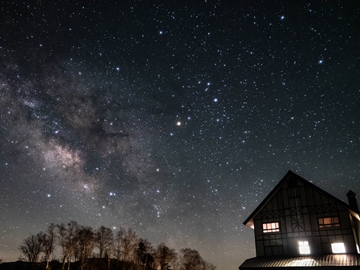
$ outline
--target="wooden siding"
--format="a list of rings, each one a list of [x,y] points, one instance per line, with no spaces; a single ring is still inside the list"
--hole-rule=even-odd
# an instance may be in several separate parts
[[[347,253],[357,253],[356,243],[359,243],[359,239],[354,240],[354,231],[350,222],[359,224],[358,220],[354,221],[350,220],[349,210],[327,196],[315,190],[305,182],[292,177],[282,185],[278,191],[261,210],[254,218],[254,226],[257,256],[276,256],[280,255],[295,256],[299,256],[298,241],[308,241],[310,246],[311,255],[332,254],[331,243],[336,242],[344,242]],[[338,217],[340,225],[336,227],[319,228],[318,218]],[[279,222],[280,232],[263,233],[262,223]]]

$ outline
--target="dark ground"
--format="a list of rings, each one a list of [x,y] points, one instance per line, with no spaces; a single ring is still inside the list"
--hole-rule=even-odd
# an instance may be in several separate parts
[[[17,261],[15,262],[5,262],[0,265],[0,270],[46,270],[46,263],[32,263],[21,261]],[[94,259],[89,259],[83,270],[107,270],[108,266],[107,265],[107,261],[104,259],[92,258]],[[110,266],[110,270],[120,269],[125,270],[134,270],[137,268],[135,264],[131,263],[128,263],[116,260],[111,260]],[[51,261],[49,269],[54,270],[62,270],[62,263],[56,261]],[[80,266],[78,262],[75,262],[70,264],[70,270],[80,270]],[[67,263],[64,269],[67,270]],[[153,269],[149,267],[148,270]]]

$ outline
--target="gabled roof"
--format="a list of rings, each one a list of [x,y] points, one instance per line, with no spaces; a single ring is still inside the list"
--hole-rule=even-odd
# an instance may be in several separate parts
[[[266,197],[260,204],[243,223],[245,225],[251,227],[253,227],[253,220],[256,215],[264,208],[277,193],[281,188],[285,182],[290,181],[294,179],[298,180],[304,183],[304,185],[305,185],[327,197],[329,199],[336,202],[338,204],[352,212],[353,212],[354,215],[358,217],[358,214],[347,204],[332,195],[325,191],[308,181],[296,174],[290,170],[287,173],[280,181],[275,187]]]

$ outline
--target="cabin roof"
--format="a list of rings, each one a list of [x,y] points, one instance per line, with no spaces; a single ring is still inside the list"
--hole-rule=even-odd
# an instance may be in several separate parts
[[[360,254],[328,254],[330,255],[316,256],[288,257],[281,256],[279,257],[257,257],[246,260],[240,267],[239,269],[244,269],[267,268],[286,268],[295,267],[299,269],[298,267],[326,267],[327,270],[329,267],[356,266],[357,270],[360,265]]]
[[[308,181],[298,175],[290,170],[287,173],[274,188],[265,198],[243,223],[245,225],[251,227],[253,227],[253,220],[256,215],[263,209],[276,194],[281,188],[285,182],[290,181],[294,179],[298,180],[302,182],[307,186],[315,190],[328,198],[333,201],[349,210],[354,213],[354,215],[358,216],[358,215],[349,205],[337,198]]]

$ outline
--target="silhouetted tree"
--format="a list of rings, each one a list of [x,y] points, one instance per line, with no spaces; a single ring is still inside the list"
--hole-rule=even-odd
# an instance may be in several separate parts
[[[103,226],[102,226],[97,230],[96,235],[96,244],[99,249],[99,257],[101,258],[105,257],[107,260],[108,265],[108,269],[110,269],[111,256],[114,252],[113,253],[114,247],[114,236],[112,230]]]
[[[126,262],[133,262],[135,254],[135,249],[136,251],[138,237],[136,233],[130,228],[126,231],[125,229],[121,228],[120,228],[116,235],[115,240],[115,255],[116,259],[125,261]]]
[[[114,248],[113,252],[114,257],[118,260],[121,260],[122,258],[122,249],[123,241],[125,233],[125,229],[121,227],[120,227],[119,231],[116,234],[114,240]]]
[[[146,239],[140,238],[138,242],[138,246],[136,250],[136,253],[138,261],[142,266],[143,264],[143,269],[150,269],[152,268],[154,263],[154,259],[152,255],[154,252],[153,248],[150,242]]]
[[[52,222],[48,227],[46,233],[43,234],[42,245],[42,251],[43,251],[45,256],[44,256],[46,263],[46,269],[49,269],[49,265],[51,254],[53,253],[55,246],[56,235],[55,230],[55,226]]]
[[[91,227],[79,227],[77,230],[76,238],[77,242],[77,246],[79,251],[80,261],[80,269],[83,270],[85,265],[86,265],[87,261],[92,254],[92,252],[95,246],[96,241],[95,240],[95,234]]]
[[[64,270],[65,263],[67,262],[68,264],[68,270],[70,269],[70,265],[72,258],[74,255],[76,251],[76,236],[79,225],[74,221],[69,222],[66,227],[64,224],[62,224],[58,225],[58,228],[59,234],[58,234],[60,246],[61,246],[63,258],[62,265],[62,270]]]
[[[167,247],[164,243],[160,243],[162,244],[159,244],[155,252],[155,256],[156,262],[160,270],[164,270],[168,269],[169,263],[176,259],[176,253],[174,249],[171,249]]]
[[[41,232],[36,235],[32,235],[25,239],[23,241],[19,248],[20,252],[24,255],[28,262],[34,263],[38,262],[42,247],[43,233]]]
[[[176,252],[172,249],[168,248],[164,243],[159,244],[155,250],[147,239],[139,238],[135,232],[130,228],[126,230],[120,227],[114,238],[114,235],[111,229],[101,226],[98,230],[94,231],[91,227],[79,226],[77,222],[73,221],[66,224],[55,225],[51,223],[48,227],[45,233],[41,232],[24,239],[19,247],[20,253],[24,256],[26,260],[32,264],[32,268],[37,267],[43,267],[36,264],[39,260],[40,256],[43,252],[47,270],[55,266],[50,262],[50,258],[54,251],[57,238],[62,254],[62,270],[67,266],[67,270],[70,270],[71,262],[74,261],[80,266],[80,270],[84,270],[85,266],[87,270],[96,269],[100,266],[101,269],[106,269],[105,261],[96,259],[90,260],[96,246],[99,251],[99,258],[105,258],[107,261],[107,270],[115,267],[110,265],[111,259],[115,257],[119,263],[117,266],[122,270],[167,270],[171,269],[184,270],[215,270],[216,268],[213,264],[206,262],[200,255],[198,251],[189,248],[181,249],[181,255],[178,261]],[[2,261],[0,258],[0,265]]]
[[[206,266],[206,270],[216,270],[216,266],[212,264],[205,261]]]
[[[188,248],[183,248],[185,249],[181,249],[182,256],[181,261],[181,265],[180,270],[206,270],[206,264],[202,257],[200,256],[199,251]]]
[[[103,226],[102,226],[97,230],[96,235],[96,245],[99,249],[99,257],[102,258],[104,257],[106,253],[109,254],[111,254],[113,247],[113,233],[111,229]]]

